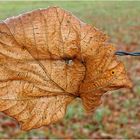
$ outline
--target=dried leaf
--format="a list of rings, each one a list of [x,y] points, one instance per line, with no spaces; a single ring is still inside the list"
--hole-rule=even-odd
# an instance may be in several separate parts
[[[123,87],[130,87],[131,83],[126,74],[123,64],[117,60],[114,54],[115,48],[111,45],[106,43],[107,36],[97,29],[80,21],[70,13],[57,7],[51,7],[51,8],[33,11],[16,17],[10,18],[0,23],[0,110],[18,120],[22,126],[22,129],[27,130],[50,124],[55,122],[63,118],[67,106],[71,101],[77,97],[81,97],[85,108],[88,112],[92,112],[100,103],[101,97],[105,92]]]

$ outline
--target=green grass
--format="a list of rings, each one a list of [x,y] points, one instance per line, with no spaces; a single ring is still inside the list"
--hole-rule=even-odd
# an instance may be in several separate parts
[[[40,8],[46,8],[49,6],[59,6],[65,9],[70,11],[81,19],[85,22],[89,23],[99,28],[104,30],[104,32],[105,32],[111,36],[112,36],[112,41],[116,43],[119,40],[128,44],[129,43],[136,40],[137,41],[140,36],[140,33],[138,33],[138,36],[134,34],[132,36],[131,29],[129,29],[133,26],[138,26],[140,23],[139,12],[140,14],[140,2],[129,2],[125,1],[121,2],[119,1],[113,2],[89,1],[77,1],[79,2],[73,1],[66,2],[64,1],[49,2],[43,1],[45,2],[35,1],[30,2],[32,1],[26,2],[28,1],[20,2],[0,2],[0,20],[2,20],[11,16],[15,16],[24,12],[29,11]]]

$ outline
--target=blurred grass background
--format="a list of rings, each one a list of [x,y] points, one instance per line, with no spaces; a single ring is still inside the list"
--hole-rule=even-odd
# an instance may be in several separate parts
[[[0,138],[26,139],[57,138],[67,138],[71,139],[76,138],[117,138],[140,138],[140,62],[140,58],[126,56],[128,57],[119,58],[124,62],[127,67],[128,72],[134,84],[133,89],[129,90],[125,89],[113,92],[105,95],[103,99],[103,103],[97,110],[93,115],[87,116],[84,112],[81,105],[80,101],[78,100],[69,106],[67,113],[65,117],[61,122],[54,125],[43,127],[39,129],[35,129],[27,132],[21,131],[15,120],[12,119],[1,113],[0,116]],[[83,21],[87,23],[91,24],[102,30],[110,36],[110,40],[109,41],[115,44],[117,49],[129,51],[140,51],[140,15],[139,17],[140,9],[140,2],[136,1],[129,2],[127,1],[83,1],[84,2],[76,1],[68,1],[70,2],[62,1],[49,2],[43,1],[24,1],[18,2],[14,1],[8,2],[0,1],[0,20],[3,20],[11,16],[15,16],[34,9],[41,8],[46,8],[49,6],[59,6],[71,12]]]

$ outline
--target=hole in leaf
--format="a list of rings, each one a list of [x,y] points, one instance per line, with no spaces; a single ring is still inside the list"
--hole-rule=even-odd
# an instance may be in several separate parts
[[[113,71],[110,73],[114,74],[116,72]]]
[[[72,65],[73,61],[72,59],[66,59],[65,62],[67,65]]]

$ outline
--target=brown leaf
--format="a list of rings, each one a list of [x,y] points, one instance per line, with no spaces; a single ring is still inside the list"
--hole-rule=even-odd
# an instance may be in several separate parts
[[[67,105],[74,99],[77,97],[81,97],[86,110],[90,112],[94,110],[95,107],[99,105],[101,96],[107,91],[117,89],[121,87],[129,87],[131,84],[127,76],[122,63],[116,60],[114,53],[115,50],[113,46],[106,43],[107,36],[97,29],[80,21],[70,13],[57,7],[53,7],[46,9],[33,11],[16,17],[10,18],[0,23],[0,98],[0,111],[2,111],[8,115],[17,119],[22,124],[22,129],[27,130],[56,122],[64,116]]]

